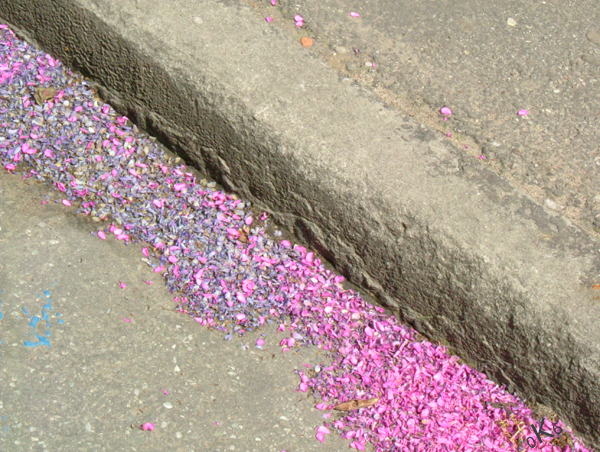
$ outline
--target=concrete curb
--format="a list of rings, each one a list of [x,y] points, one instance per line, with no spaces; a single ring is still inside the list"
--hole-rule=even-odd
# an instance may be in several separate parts
[[[274,218],[329,259],[351,281],[373,292],[402,319],[430,338],[451,344],[457,354],[477,359],[476,367],[528,400],[541,402],[551,407],[594,447],[600,447],[600,352],[600,307],[591,286],[600,281],[600,250],[597,242],[552,210],[533,202],[475,160],[467,160],[435,134],[376,101],[369,93],[341,81],[305,49],[265,23],[259,23],[248,8],[211,1],[190,1],[184,6],[156,0],[15,0],[0,4],[0,16],[30,41],[94,79],[103,98],[221,184],[272,212]]]

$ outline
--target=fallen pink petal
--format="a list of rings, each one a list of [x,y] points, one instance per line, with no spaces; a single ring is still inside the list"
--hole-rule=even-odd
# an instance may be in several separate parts
[[[449,107],[444,107],[440,109],[440,113],[444,115],[451,115],[452,113]]]
[[[123,318],[121,317],[122,320],[128,323],[132,322],[131,321],[130,319]]]
[[[356,12],[350,12],[350,16],[355,17],[360,17],[360,14]]]
[[[528,111],[526,110],[520,110],[516,113],[520,116],[526,116],[528,115]]]
[[[147,431],[153,431],[154,429],[154,425],[151,423],[144,423],[142,426],[142,430]]]
[[[152,281],[148,280],[149,281],[144,281],[146,284],[151,285],[152,283]]]
[[[319,426],[317,430],[319,432],[325,434],[330,434],[330,430],[327,427],[323,426]]]
[[[330,434],[330,432],[328,428],[323,426],[319,426],[321,427],[318,427],[316,437],[320,442],[324,442],[325,435]]]
[[[120,286],[120,288],[123,289],[127,287],[126,284],[120,281],[119,280]]]
[[[70,201],[66,200],[62,200],[62,202],[65,206],[70,207],[72,205]]]
[[[106,236],[104,232],[102,231],[98,231],[97,234],[100,239],[105,240],[106,240]]]
[[[234,228],[227,228],[227,233],[235,237],[238,237],[240,234],[238,230]]]
[[[270,22],[274,20],[274,18],[270,17],[266,17],[265,20],[270,23]]]

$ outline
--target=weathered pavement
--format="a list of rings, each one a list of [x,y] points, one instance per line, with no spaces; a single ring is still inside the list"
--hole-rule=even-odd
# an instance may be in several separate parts
[[[163,139],[201,169],[246,198],[266,207],[275,217],[327,257],[354,282],[370,289],[402,318],[432,339],[452,344],[458,354],[478,361],[477,368],[529,399],[544,401],[596,446],[600,440],[600,364],[599,305],[592,288],[600,279],[599,246],[593,230],[598,165],[594,163],[595,103],[581,100],[596,82],[595,35],[587,28],[597,14],[597,3],[557,6],[552,2],[533,5],[539,10],[483,9],[470,13],[457,7],[434,18],[434,6],[419,1],[417,12],[382,4],[333,11],[333,4],[304,3],[297,12],[287,3],[271,24],[261,18],[269,3],[241,7],[236,3],[66,0],[53,2],[17,1],[0,4],[0,16],[68,64],[90,75],[99,83],[100,94],[124,114]],[[380,102],[388,94],[364,89],[336,67],[370,80],[366,60],[376,61],[376,77],[402,73],[396,92],[411,91]],[[434,109],[410,104],[420,92],[427,102],[455,110],[449,121],[436,126]],[[452,24],[472,33],[460,44],[439,44],[447,38],[435,31]],[[509,65],[504,62],[527,43],[523,33],[538,34],[536,51]],[[457,148],[443,135],[403,115],[402,111],[444,133],[461,133],[468,150]],[[442,84],[439,65],[450,55],[457,63]],[[411,23],[412,33],[393,30],[394,14]],[[297,30],[291,18],[296,13],[302,14],[310,30]],[[309,33],[315,46],[303,49],[298,40]],[[558,37],[541,44],[553,24]],[[537,79],[539,73],[529,69],[542,66],[551,72]],[[515,68],[518,87],[504,75]],[[482,147],[485,162],[475,158],[476,144]],[[526,120],[515,115],[522,107],[531,111]],[[432,42],[417,49],[422,36],[431,36]],[[363,14],[356,23],[348,15],[354,9]],[[390,55],[396,55],[402,66],[394,67]],[[582,118],[571,116],[571,111],[584,111]],[[574,52],[567,66],[564,53]],[[579,126],[577,139],[568,131]],[[527,95],[510,96],[517,88]],[[416,63],[413,72],[400,70]]]
[[[332,434],[324,445],[315,440],[315,427],[323,423],[322,412],[314,408],[314,398],[295,391],[299,383],[293,369],[307,369],[302,364],[323,361],[323,352],[311,347],[282,355],[274,325],[241,339],[223,340],[223,333],[202,328],[191,317],[174,312],[173,297],[150,267],[140,262],[141,245],[131,244],[127,247],[111,236],[105,242],[89,234],[99,226],[53,202],[56,195],[49,187],[0,172],[0,382],[0,451],[199,451],[214,452],[237,451],[343,451],[349,443]],[[253,346],[261,333],[267,333],[263,351]],[[152,422],[156,430],[149,432],[138,429],[144,422]],[[51,202],[41,206],[45,194],[51,195]],[[41,319],[37,325],[30,326],[36,315]],[[36,346],[42,338],[50,344]],[[121,290],[119,281],[127,285]]]

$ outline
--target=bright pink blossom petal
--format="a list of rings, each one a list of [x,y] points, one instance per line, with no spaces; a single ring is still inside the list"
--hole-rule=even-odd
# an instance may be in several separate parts
[[[103,240],[107,239],[106,238],[106,236],[104,232],[102,231],[98,231],[97,235],[99,235],[97,236]]]
[[[70,201],[68,200],[62,200],[62,202],[65,206],[70,207],[72,205]]]
[[[350,16],[355,17],[360,17],[360,14],[356,12],[352,12],[351,11]]]
[[[234,228],[227,228],[227,233],[235,237],[238,237],[240,234],[238,230]]]
[[[444,115],[451,115],[452,113],[449,107],[444,107],[440,109],[440,113]]]
[[[528,111],[526,110],[519,110],[517,114],[520,116],[526,116],[528,115]]]
[[[142,430],[147,431],[153,431],[154,427],[155,426],[151,423],[144,423],[142,426]]]

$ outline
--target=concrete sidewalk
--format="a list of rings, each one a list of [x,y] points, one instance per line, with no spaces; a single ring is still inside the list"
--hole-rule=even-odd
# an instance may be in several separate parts
[[[293,391],[299,386],[294,369],[308,371],[303,363],[328,362],[323,351],[313,347],[282,354],[279,342],[285,333],[276,333],[276,325],[224,342],[222,333],[201,327],[189,316],[174,312],[176,304],[159,276],[140,260],[141,244],[125,245],[111,236],[104,242],[89,232],[103,226],[53,203],[57,193],[34,181],[23,182],[19,176],[0,172],[0,345],[0,450],[5,451],[199,451],[215,452],[246,451],[328,452],[347,450],[348,442],[333,434],[324,445],[315,439],[315,427],[323,423],[322,411],[315,409],[312,394]],[[147,422],[154,423],[155,431],[140,431],[139,426]],[[261,351],[253,345],[264,332],[265,345]],[[40,205],[46,194],[52,197],[48,204]],[[40,323],[31,322],[38,315]]]
[[[500,173],[512,178],[514,185],[499,175],[495,165],[511,158],[502,146],[528,146],[530,142],[517,135],[517,145],[504,143],[513,130],[500,125],[507,116],[525,134],[536,138],[529,128],[537,122],[516,118],[516,110],[530,107],[507,103],[497,121],[473,128],[483,101],[474,94],[472,80],[486,80],[483,71],[500,62],[483,60],[463,67],[454,81],[446,80],[440,89],[463,89],[464,97],[436,99],[455,109],[446,130],[463,131],[469,153],[455,147],[445,135],[426,125],[428,107],[411,108],[409,92],[404,103],[382,102],[382,96],[336,71],[356,41],[365,45],[356,59],[345,61],[345,68],[368,80],[363,59],[376,61],[384,75],[398,69],[386,63],[395,47],[385,48],[378,37],[400,40],[397,33],[368,16],[393,18],[394,10],[366,10],[359,22],[351,22],[348,11],[333,14],[332,4],[306,4],[308,29],[298,30],[293,23],[294,6],[286,4],[271,24],[263,19],[271,3],[241,6],[230,2],[191,1],[187,2],[57,0],[53,2],[15,0],[0,4],[0,17],[29,40],[95,80],[101,96],[116,108],[228,188],[272,212],[274,217],[322,254],[355,283],[375,293],[384,304],[432,340],[452,345],[459,356],[478,360],[476,367],[524,398],[549,405],[595,447],[600,446],[600,336],[599,331],[600,305],[592,286],[600,282],[600,249],[591,229],[591,216],[578,226],[561,214],[559,197],[540,203],[530,197],[519,173]],[[483,147],[485,162],[470,154],[489,130],[492,147]],[[593,55],[581,60],[580,75],[592,75]],[[452,129],[454,118],[470,117],[465,103],[473,99],[472,118]],[[335,43],[332,37],[344,29],[352,30],[346,42]],[[596,166],[582,177],[594,191]],[[315,40],[314,47],[303,48],[298,41],[307,34]],[[594,35],[579,34],[578,42],[594,45]],[[591,159],[584,148],[572,163]],[[547,16],[564,21],[558,8]],[[594,19],[585,5],[576,12]],[[403,13],[407,18],[430,17],[426,8],[418,17]],[[564,189],[575,198],[580,186]],[[564,170],[557,178],[568,177],[571,170]],[[436,114],[429,108],[429,126]],[[410,42],[405,61],[411,60]]]

